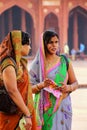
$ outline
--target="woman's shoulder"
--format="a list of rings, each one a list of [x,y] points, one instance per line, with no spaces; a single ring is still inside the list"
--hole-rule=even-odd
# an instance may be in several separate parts
[[[16,64],[14,60],[10,57],[5,58],[1,63],[0,65],[0,69],[1,73],[7,66],[14,66],[12,67],[16,68]]]
[[[67,60],[68,60],[69,63],[70,59],[67,55],[63,54],[60,54],[59,56],[64,59]]]
[[[67,66],[67,70],[68,70],[69,64],[71,60],[70,61],[70,57],[69,59],[65,54],[62,54],[60,55],[61,59],[65,60]]]

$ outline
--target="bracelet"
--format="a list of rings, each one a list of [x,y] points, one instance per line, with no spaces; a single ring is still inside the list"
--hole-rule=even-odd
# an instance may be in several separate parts
[[[32,118],[32,115],[29,116],[25,115],[23,116],[26,118]]]
[[[70,92],[74,91],[73,90],[73,86],[71,84],[70,86]]]
[[[40,91],[40,89],[38,85],[36,85],[37,92],[38,91]]]

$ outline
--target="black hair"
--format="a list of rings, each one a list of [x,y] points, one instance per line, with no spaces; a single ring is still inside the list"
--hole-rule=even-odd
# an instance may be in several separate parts
[[[44,32],[43,35],[43,39],[44,45],[47,45],[51,39],[51,38],[55,36],[59,39],[59,37],[57,33],[55,31],[51,30],[48,30]]]
[[[26,45],[24,44],[30,45],[31,44],[30,35],[29,33],[25,32],[22,31],[22,45]]]
[[[55,36],[59,39],[59,37],[57,33],[55,31],[51,30],[46,30],[43,34],[43,40],[45,53],[46,55],[47,49],[47,44],[50,42],[51,38]]]

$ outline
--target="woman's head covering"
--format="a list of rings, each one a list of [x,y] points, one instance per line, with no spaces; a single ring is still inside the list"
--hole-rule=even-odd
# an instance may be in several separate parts
[[[1,63],[4,59],[4,58],[8,57],[12,57],[17,63],[17,59],[16,56],[20,57],[18,56],[22,54],[20,53],[21,49],[21,46],[27,44],[29,45],[30,43],[30,35],[26,32],[24,32],[19,30],[15,30],[13,31],[12,31],[9,33],[8,34],[1,43],[0,46],[0,61]]]
[[[2,64],[2,63],[5,59],[9,57],[10,59],[11,57],[12,62],[13,60],[15,64],[17,69],[17,73],[19,70],[20,64],[21,54],[22,42],[24,46],[24,44],[29,44],[29,40],[30,36],[29,37],[28,33],[20,31],[21,30],[14,30],[9,33],[8,34],[1,43],[0,46],[0,64]]]

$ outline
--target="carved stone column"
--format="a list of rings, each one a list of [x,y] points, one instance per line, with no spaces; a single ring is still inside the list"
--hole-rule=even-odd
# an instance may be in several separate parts
[[[12,17],[12,9],[10,9],[8,14],[9,16],[9,20],[8,18],[9,22],[9,30],[10,32],[13,28],[13,24]]]
[[[73,48],[76,50],[78,50],[78,19],[76,11],[74,15],[73,28]]]
[[[23,31],[26,31],[26,22],[25,15],[25,11],[23,10],[21,10],[22,15],[21,16],[21,27]]]

